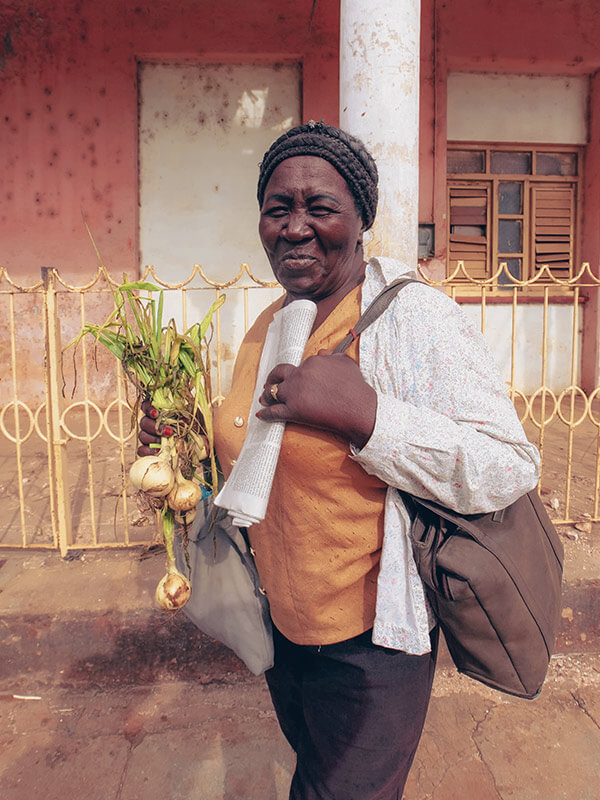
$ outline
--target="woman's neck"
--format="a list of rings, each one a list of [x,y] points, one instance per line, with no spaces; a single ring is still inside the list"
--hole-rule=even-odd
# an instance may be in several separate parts
[[[317,304],[317,312],[312,331],[313,332],[317,329],[344,298],[348,294],[364,281],[366,270],[366,263],[363,258],[362,247],[357,253],[356,266],[350,270],[350,274],[348,279],[330,293],[319,298],[310,298]],[[283,305],[287,305],[295,300],[300,298],[286,293]]]
[[[333,293],[322,298],[316,301],[317,308],[317,312],[311,333],[318,329],[331,313],[347,295],[363,282],[365,274],[364,269],[361,274],[357,276],[354,280],[346,283]]]

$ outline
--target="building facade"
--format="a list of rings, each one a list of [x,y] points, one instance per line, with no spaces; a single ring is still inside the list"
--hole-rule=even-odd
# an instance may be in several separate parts
[[[230,0],[130,1],[34,0],[9,6],[0,15],[0,60],[2,187],[0,198],[0,262],[12,279],[26,285],[39,279],[40,266],[54,266],[69,280],[82,284],[97,269],[84,218],[111,273],[134,275],[148,263],[173,284],[184,279],[197,262],[214,281],[227,280],[245,262],[260,281],[271,277],[254,232],[257,219],[254,185],[258,162],[270,141],[289,126],[311,118],[338,123],[364,138],[377,157],[382,176],[382,209],[368,249],[416,260],[417,242],[422,270],[439,281],[458,270],[456,297],[478,315],[482,304],[458,267],[479,281],[490,280],[506,264],[488,290],[488,322],[495,340],[507,325],[507,300],[515,280],[529,283],[547,264],[546,275],[565,282],[587,261],[596,275],[600,261],[600,82],[599,20],[594,0],[452,0],[372,0],[256,0],[243,4]],[[527,337],[535,336],[550,308],[552,335],[559,342],[572,327],[563,287],[543,281],[520,289]],[[598,383],[598,292],[581,289],[577,326],[578,379],[590,392]],[[522,358],[522,387],[527,392],[540,381]],[[571,381],[557,363],[553,380],[558,389]]]

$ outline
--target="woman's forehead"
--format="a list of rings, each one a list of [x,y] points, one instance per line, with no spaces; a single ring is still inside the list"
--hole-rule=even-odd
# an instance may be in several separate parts
[[[344,178],[330,162],[317,156],[295,156],[284,160],[274,170],[267,184],[265,195],[265,199],[273,192],[278,193],[282,192],[291,193],[300,192],[304,193],[317,191],[321,192],[326,190],[346,193],[353,197]]]

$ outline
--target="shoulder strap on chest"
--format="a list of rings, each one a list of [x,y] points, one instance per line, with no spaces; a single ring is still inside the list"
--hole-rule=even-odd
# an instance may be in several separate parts
[[[385,311],[393,299],[403,287],[410,283],[422,283],[414,278],[400,278],[387,285],[374,299],[361,316],[356,324],[336,347],[333,351],[335,353],[343,353],[349,346],[362,332],[366,328]]]

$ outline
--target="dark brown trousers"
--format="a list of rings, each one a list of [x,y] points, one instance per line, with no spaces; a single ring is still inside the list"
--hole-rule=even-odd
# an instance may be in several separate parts
[[[298,756],[290,792],[290,800],[400,800],[424,724],[434,676],[438,637],[436,629],[432,634],[432,652],[420,657],[373,645],[370,631],[344,642],[319,647],[295,645],[275,630],[275,665],[265,674],[282,731]]]

